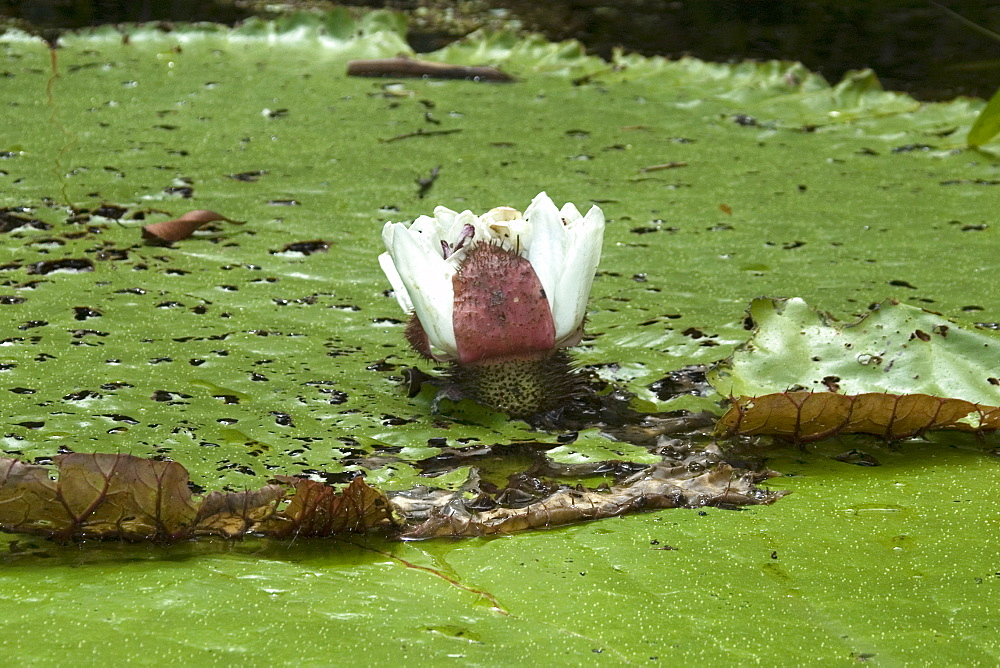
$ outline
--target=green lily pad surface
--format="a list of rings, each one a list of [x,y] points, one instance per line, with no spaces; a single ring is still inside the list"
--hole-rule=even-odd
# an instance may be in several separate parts
[[[1,37],[3,104],[0,111],[0,369],[5,455],[43,461],[61,451],[130,453],[179,460],[203,490],[257,488],[276,473],[342,480],[367,462],[368,481],[388,490],[436,483],[419,465],[442,447],[538,441],[557,462],[647,456],[588,430],[576,448],[486,410],[430,415],[431,391],[407,398],[401,370],[419,362],[403,340],[404,319],[376,265],[383,222],[409,220],[439,205],[482,212],[503,203],[522,208],[542,189],[559,202],[599,203],[610,221],[579,362],[636,395],[636,405],[670,411],[689,399],[661,401],[649,386],[672,370],[722,359],[747,337],[742,310],[757,295],[798,296],[834,313],[858,315],[886,297],[989,324],[1000,320],[995,280],[999,164],[988,152],[963,149],[981,100],[926,104],[881,90],[872,72],[856,72],[834,87],[793,63],[716,64],[619,56],[611,63],[584,55],[578,45],[478,33],[427,58],[497,66],[518,78],[515,83],[347,78],[346,61],[408,52],[398,16],[377,11],[357,21],[337,11],[227,28],[209,25],[107,29],[64,36],[57,49],[17,32]],[[997,460],[971,437],[947,435],[889,450],[870,438],[825,443],[808,453],[776,450],[766,464],[786,475],[771,486],[795,492],[776,504],[743,510],[670,510],[497,539],[387,543],[373,537],[335,542],[60,547],[33,538],[14,541],[0,568],[0,597],[9,654],[32,663],[332,664],[357,661],[503,664],[656,663],[697,660],[715,663],[995,663],[1000,650],[990,614],[998,605]],[[210,226],[169,248],[142,243],[141,226],[205,208],[247,224]],[[829,456],[861,449],[882,466],[856,466]],[[437,484],[457,490],[470,472],[460,467]],[[429,192],[416,183],[441,167]]]
[[[813,391],[830,391],[851,395],[872,392],[895,394],[926,394],[990,405],[1000,405],[1000,382],[996,377],[1000,348],[1000,336],[988,327],[969,328],[932,312],[904,304],[886,302],[855,323],[839,323],[813,310],[801,299],[776,300],[754,299],[746,313],[756,327],[753,336],[728,359],[715,367],[708,377],[719,392],[727,396],[755,396],[797,388]]]

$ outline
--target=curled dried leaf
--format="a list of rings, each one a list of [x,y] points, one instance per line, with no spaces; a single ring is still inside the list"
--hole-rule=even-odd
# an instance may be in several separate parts
[[[212,492],[205,497],[199,508],[193,532],[202,535],[216,535],[226,538],[238,538],[254,531],[259,524],[268,520],[276,514],[279,504],[285,497],[285,489],[278,485],[270,484],[260,489],[237,492]]]
[[[211,210],[194,210],[172,220],[147,225],[142,228],[142,235],[144,239],[163,242],[171,242],[186,239],[202,226],[212,222],[222,221],[238,225],[243,225],[247,221],[236,221]]]
[[[799,443],[811,442],[842,433],[860,433],[873,434],[891,441],[915,437],[931,430],[948,429],[979,433],[1000,430],[1000,408],[957,399],[920,394],[895,394],[871,393],[848,395],[825,392],[798,391],[737,398],[718,423],[717,433],[726,437],[737,436],[772,435]]]
[[[357,477],[342,493],[319,482],[282,477],[282,485],[270,484],[260,489],[234,493],[213,492],[198,503],[189,489],[187,470],[179,463],[146,459],[124,454],[73,454],[55,457],[58,479],[50,479],[48,468],[0,457],[0,531],[40,535],[59,540],[114,539],[167,542],[206,534],[235,539],[251,533],[284,538],[296,536],[333,536],[343,532],[360,532],[394,525],[386,497]],[[288,499],[289,487],[295,493]]]
[[[403,538],[418,539],[445,536],[476,536],[502,534],[531,529],[546,528],[588,520],[619,516],[630,512],[666,508],[770,504],[788,492],[763,490],[755,486],[755,482],[775,474],[752,474],[737,476],[729,465],[721,464],[706,471],[696,472],[685,466],[670,466],[659,463],[622,484],[605,491],[562,489],[544,499],[521,508],[497,508],[482,512],[469,511],[460,493],[443,495],[436,499],[426,520],[405,534]],[[404,515],[409,512],[406,496],[392,498],[393,505]]]
[[[254,531],[280,538],[301,537],[326,537],[346,532],[361,533],[373,528],[388,528],[394,526],[388,500],[383,493],[367,485],[362,477],[357,477],[339,493],[331,487],[317,481],[277,475],[276,480],[290,486],[295,491],[286,509],[281,513],[258,525]]]

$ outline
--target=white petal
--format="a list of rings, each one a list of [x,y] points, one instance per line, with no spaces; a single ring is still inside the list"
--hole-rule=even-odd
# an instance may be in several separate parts
[[[590,293],[595,273],[600,260],[605,223],[603,213],[599,207],[593,206],[580,224],[573,227],[570,231],[563,267],[563,271],[558,280],[555,299],[551,300],[557,341],[572,336],[580,326],[586,313]]]
[[[414,309],[405,286],[399,274],[389,253],[380,254],[378,258],[380,265],[391,285],[396,299],[402,310],[407,313],[412,313]]]
[[[559,211],[549,197],[544,192],[536,196],[524,214],[530,226],[531,243],[525,256],[532,266],[542,285],[550,305],[553,310],[560,275],[563,271],[566,241],[566,234]]]
[[[409,230],[398,227],[393,236],[393,246],[390,250],[397,271],[412,303],[413,309],[427,334],[431,345],[452,356],[457,356],[457,346],[454,333],[453,318],[454,294],[452,280],[456,268],[441,257],[440,251],[428,252]]]
[[[573,203],[567,202],[560,210],[561,217],[567,221],[568,224],[583,218],[577,208]]]
[[[454,219],[458,215],[455,211],[443,206],[439,206],[434,209],[434,217],[438,223],[439,229],[443,232],[447,232],[452,226]]]
[[[413,239],[423,247],[427,253],[432,253],[441,254],[441,246],[440,242],[443,237],[438,221],[434,218],[427,216],[419,216],[409,227],[409,234],[412,235]],[[399,230],[407,230],[406,225],[402,223],[395,223]]]

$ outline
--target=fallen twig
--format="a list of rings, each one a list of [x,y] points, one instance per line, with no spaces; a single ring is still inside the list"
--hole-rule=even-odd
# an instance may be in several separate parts
[[[461,79],[477,81],[506,82],[516,81],[513,77],[494,67],[488,66],[466,66],[418,60],[403,56],[393,58],[353,60],[347,64],[347,76],[380,77],[403,77],[453,79]]]
[[[644,167],[639,169],[639,173],[645,173],[688,166],[688,162],[678,161],[672,161],[672,162],[655,165]]]
[[[391,137],[387,139],[379,139],[380,143],[389,143],[400,140],[415,137],[425,136],[446,135],[461,132],[460,128],[449,129],[445,130],[437,130],[427,131],[421,128],[416,131],[402,134]]]

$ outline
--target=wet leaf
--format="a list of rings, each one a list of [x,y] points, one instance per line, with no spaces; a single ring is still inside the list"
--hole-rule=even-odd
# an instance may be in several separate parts
[[[363,533],[372,528],[388,529],[394,526],[388,501],[383,493],[367,485],[361,477],[356,478],[340,492],[319,482],[279,475],[278,480],[292,487],[294,491],[287,508],[281,513],[258,525],[254,530],[281,538],[300,537],[326,537],[347,532]]]
[[[924,435],[928,430],[951,429],[982,434],[1000,429],[1000,408],[922,394],[897,395],[881,393],[846,395],[827,392],[786,392],[752,397],[738,397],[718,423],[718,433],[725,437],[739,436],[772,435],[799,443],[811,442],[839,434],[863,433],[876,435],[888,441],[900,440]]]
[[[803,299],[759,299],[753,301],[746,313],[754,331],[747,342],[709,372],[708,381],[724,396],[752,396],[796,390],[831,391],[851,395],[880,392],[898,395],[925,394],[989,405],[1000,405],[1000,384],[997,380],[996,360],[1000,357],[1000,333],[991,328],[966,325],[933,312],[891,300],[882,303],[855,322],[842,323],[829,315],[813,310]]]
[[[783,496],[785,492],[766,491],[753,484],[776,473],[736,475],[730,466],[721,464],[707,471],[696,472],[685,466],[678,467],[661,465],[651,467],[624,484],[602,491],[563,489],[541,500],[521,508],[499,508],[482,512],[471,512],[461,494],[442,494],[435,497],[429,510],[423,510],[429,517],[404,535],[409,539],[448,536],[478,536],[504,534],[532,529],[549,528],[584,521],[620,516],[630,512],[667,508],[700,508],[706,506],[740,506],[772,503]],[[394,501],[397,508],[405,514],[413,515],[418,504],[408,503],[405,497],[397,496]]]
[[[300,536],[331,536],[346,532],[361,532],[393,525],[386,498],[357,477],[340,493],[325,484],[283,476],[280,482],[292,489],[290,499],[283,485],[269,485],[259,490],[240,492],[213,492],[198,503],[188,487],[188,472],[180,463],[151,460],[123,454],[72,454],[56,456],[57,480],[50,479],[47,468],[0,457],[0,531],[40,535],[59,540],[113,539],[166,542],[209,534],[235,539],[253,533],[285,538]],[[287,500],[287,508],[280,507]]]
[[[892,301],[882,303],[857,322],[844,324],[811,309],[802,299],[757,299],[748,308],[748,320],[756,325],[750,339],[707,375],[718,391],[735,398],[717,429],[726,436],[769,434],[799,442],[813,441],[842,433],[868,433],[892,440],[911,438],[939,428],[983,433],[996,430],[1000,424],[1000,389],[995,365],[1000,339],[994,330],[970,327],[925,310]]]

